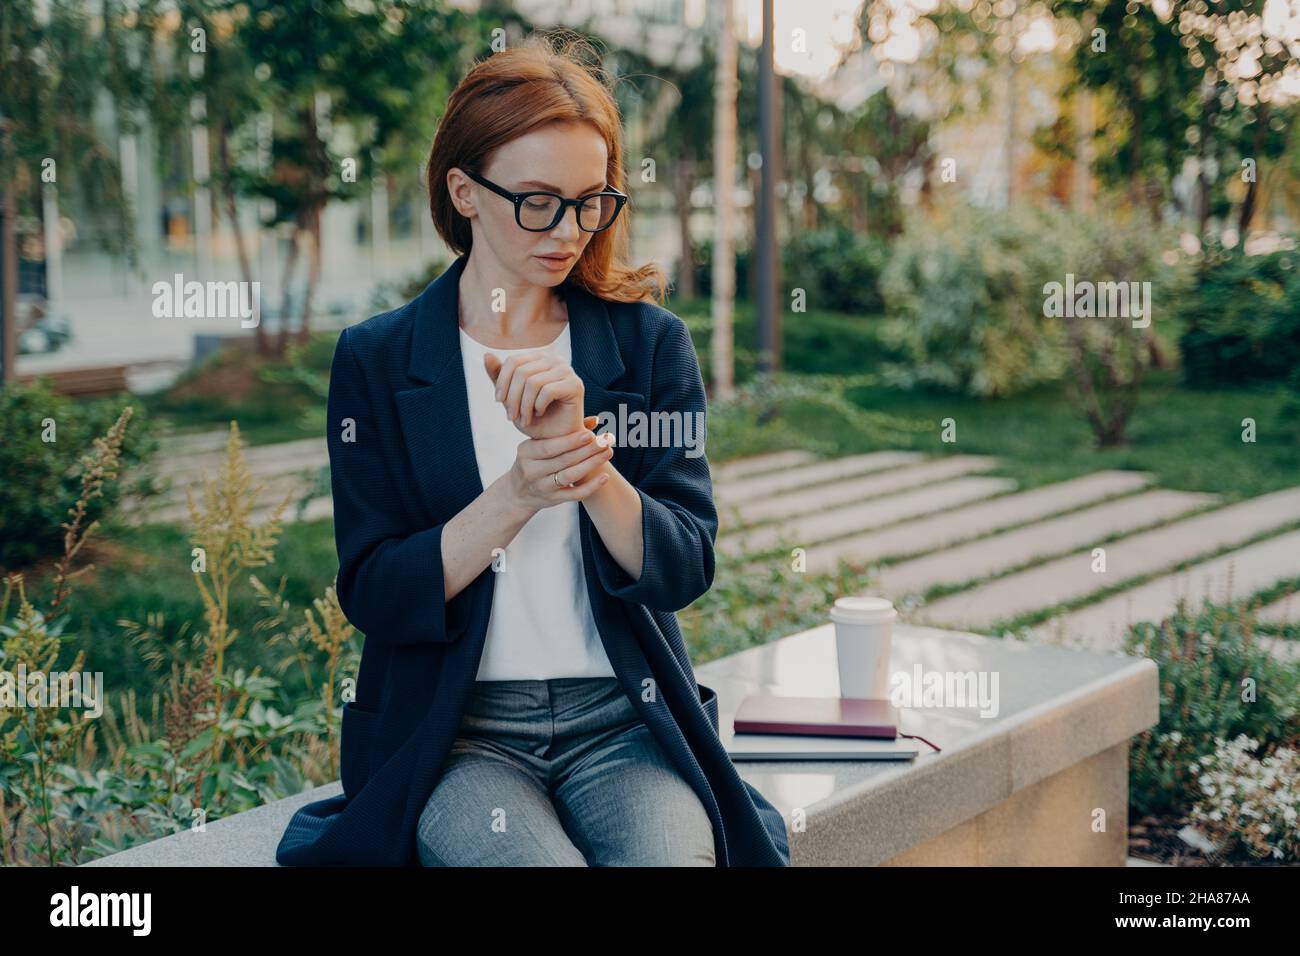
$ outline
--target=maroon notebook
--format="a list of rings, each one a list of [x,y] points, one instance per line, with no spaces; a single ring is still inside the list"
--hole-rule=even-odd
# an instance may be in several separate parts
[[[895,739],[898,734],[898,711],[889,701],[881,699],[749,695],[743,699],[735,715],[734,729],[736,733],[783,734]]]

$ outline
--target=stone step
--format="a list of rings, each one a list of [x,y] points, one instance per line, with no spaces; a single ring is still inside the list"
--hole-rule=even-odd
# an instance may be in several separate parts
[[[917,462],[925,458],[921,453],[896,451],[883,451],[842,457],[791,468],[772,474],[757,475],[730,482],[715,489],[715,500],[720,508],[781,494],[796,489],[801,490],[815,484],[837,480]]]
[[[1119,534],[1124,534],[1147,528],[1207,506],[1219,500],[1214,495],[1164,490],[1154,490],[1097,505],[1011,531],[1007,531],[881,569],[874,587],[893,598],[922,593],[937,585],[958,585],[987,578],[1045,557],[1063,554]]]
[[[224,451],[219,454],[190,455],[171,460],[161,453],[157,458],[153,473],[161,490],[147,500],[129,499],[124,505],[124,513],[150,514],[149,521],[187,520],[186,492],[191,489],[197,495],[201,493],[203,478],[219,474],[225,459]],[[319,439],[306,439],[300,441],[248,448],[242,451],[254,484],[279,483],[274,487],[309,486],[317,471],[328,465],[328,455],[324,441]],[[168,517],[154,517],[153,511]]]
[[[1285,579],[1300,576],[1300,531],[1293,531],[1245,547],[1166,575],[1051,620],[1035,630],[1040,639],[1070,646],[1106,650],[1118,649],[1129,623],[1143,621],[1159,621],[1173,613],[1181,596],[1194,608],[1206,598],[1220,602],[1241,598],[1270,587]]]
[[[959,455],[891,469],[882,473],[850,478],[805,489],[776,493],[765,499],[748,501],[733,505],[719,505],[720,519],[723,529],[728,531],[765,521],[777,520],[826,511],[830,509],[933,483],[995,468],[998,463],[993,457]]]
[[[787,538],[797,546],[809,548],[817,542],[845,534],[850,534],[958,506],[1014,490],[1015,482],[1006,478],[966,477],[852,505],[774,525],[765,525],[746,532],[731,534],[717,540],[716,549],[720,555],[735,558],[765,554]]]
[[[228,438],[228,429],[216,429],[200,432],[168,435],[159,440],[159,452],[168,456],[179,456],[224,451]]]
[[[1132,471],[1101,471],[1073,479],[931,515],[884,529],[817,545],[807,552],[807,573],[827,573],[833,571],[841,558],[854,566],[868,567],[886,559],[921,554],[980,536],[1138,490],[1151,482],[1151,475]]]
[[[941,626],[965,626],[976,630],[1024,614],[1085,598],[1095,592],[1161,571],[1221,549],[1241,545],[1249,539],[1300,520],[1300,486],[1262,496],[1179,521],[1174,524],[1114,541],[1106,547],[1107,572],[1093,573],[1091,551],[1078,552],[989,582],[967,591],[943,597],[914,611],[913,619]]]
[[[1300,592],[1293,592],[1259,609],[1257,619],[1261,623],[1280,625],[1300,623]]]
[[[1270,655],[1278,660],[1290,663],[1300,661],[1300,640],[1290,640],[1259,634],[1254,638],[1259,644],[1267,649]]]
[[[328,464],[327,446],[323,438],[309,438],[289,442],[243,448],[243,455],[250,472],[259,475],[271,475]],[[225,460],[225,448],[218,452],[172,456],[160,453],[155,460],[155,472],[164,480],[171,478],[173,482],[190,480],[195,476],[217,473]]]
[[[732,460],[718,465],[712,469],[713,482],[727,482],[793,467],[805,465],[817,459],[811,452],[796,449],[753,456]]]
[[[184,489],[175,489],[172,493],[144,499],[132,498],[123,502],[121,513],[125,519],[138,523],[176,523],[188,525],[190,521],[190,514]],[[273,507],[292,491],[293,495],[290,505],[290,512],[298,499],[310,489],[313,483],[310,476],[287,474],[256,480],[253,485],[263,485],[256,502],[255,509]],[[197,506],[203,508],[203,488],[200,481],[190,485]]]

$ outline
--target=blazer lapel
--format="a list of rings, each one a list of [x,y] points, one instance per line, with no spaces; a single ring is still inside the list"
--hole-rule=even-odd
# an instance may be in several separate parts
[[[446,521],[484,492],[474,450],[458,324],[459,280],[469,256],[461,255],[416,299],[407,375],[413,386],[395,394],[404,440],[423,503],[435,521]],[[584,415],[611,414],[617,427],[622,404],[626,414],[645,410],[645,395],[608,386],[625,372],[605,302],[598,297],[566,281],[558,289],[567,306],[572,354],[571,365],[584,383]],[[615,445],[614,465],[625,475],[639,460],[638,449],[622,449]]]

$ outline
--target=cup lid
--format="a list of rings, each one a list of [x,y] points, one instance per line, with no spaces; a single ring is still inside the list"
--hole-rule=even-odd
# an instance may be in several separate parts
[[[835,601],[830,614],[832,620],[848,623],[873,623],[893,620],[898,615],[891,601],[883,597],[865,596],[849,596],[839,598]]]

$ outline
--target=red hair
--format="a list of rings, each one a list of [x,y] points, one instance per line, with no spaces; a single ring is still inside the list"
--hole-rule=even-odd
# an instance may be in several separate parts
[[[604,137],[608,151],[606,182],[624,193],[622,130],[618,108],[603,70],[587,66],[571,52],[584,43],[578,38],[555,47],[548,35],[530,37],[522,46],[501,51],[477,62],[452,92],[429,153],[426,170],[431,216],[439,235],[458,256],[469,251],[473,243],[469,220],[456,211],[446,187],[447,172],[454,167],[481,174],[494,149],[547,123],[580,121],[592,124]],[[654,263],[636,267],[628,265],[631,200],[612,226],[592,236],[567,280],[604,299],[619,301],[664,300],[666,282],[662,271]]]

